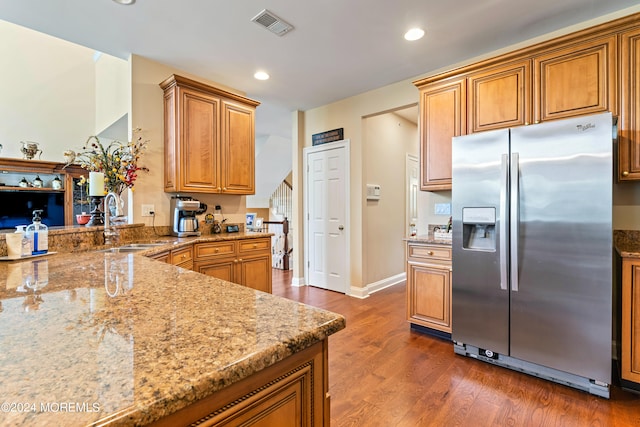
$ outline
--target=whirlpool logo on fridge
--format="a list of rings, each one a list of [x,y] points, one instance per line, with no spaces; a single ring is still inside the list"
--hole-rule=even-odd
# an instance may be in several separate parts
[[[589,124],[582,125],[578,125],[576,126],[578,130],[582,131],[586,131],[593,128],[596,128],[596,125],[592,123],[587,123]]]

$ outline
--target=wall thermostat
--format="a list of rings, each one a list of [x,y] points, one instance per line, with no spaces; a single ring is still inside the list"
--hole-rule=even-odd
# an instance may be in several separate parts
[[[372,184],[367,184],[366,197],[367,200],[379,200],[381,191],[380,185]]]

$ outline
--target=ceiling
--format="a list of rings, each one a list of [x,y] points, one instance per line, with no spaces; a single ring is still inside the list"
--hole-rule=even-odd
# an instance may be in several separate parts
[[[418,77],[446,66],[621,9],[637,5],[638,0],[397,0],[393,1],[345,0],[302,1],[296,0],[182,0],[138,0],[131,6],[120,5],[111,0],[0,0],[0,19],[11,22],[125,59],[133,53],[239,90],[262,102],[256,114],[256,137],[272,135],[291,139],[291,111],[310,109],[399,81]],[[295,27],[281,38],[250,20],[265,8]],[[402,38],[405,31],[414,25],[424,28],[427,34],[420,41],[408,42]],[[259,68],[272,75],[268,81],[258,81],[252,76]]]

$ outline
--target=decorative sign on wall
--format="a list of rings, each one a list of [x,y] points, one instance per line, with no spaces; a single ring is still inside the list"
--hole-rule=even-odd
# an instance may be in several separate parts
[[[344,133],[343,128],[338,128],[340,129],[336,129],[315,134],[312,135],[312,145],[314,146],[330,142],[339,141],[344,139]]]

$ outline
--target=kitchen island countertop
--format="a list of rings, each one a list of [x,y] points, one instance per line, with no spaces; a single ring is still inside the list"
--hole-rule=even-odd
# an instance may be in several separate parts
[[[0,424],[32,426],[43,425],[141,425],[160,419],[311,346],[345,327],[343,316],[240,286],[134,254],[85,252],[54,255],[0,264],[0,337],[0,389],[4,404]]]

